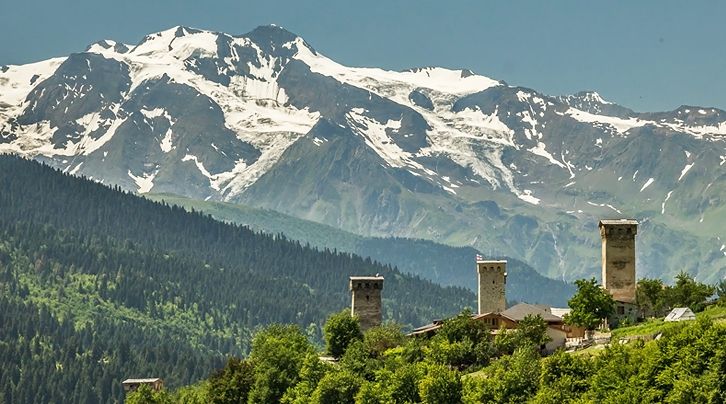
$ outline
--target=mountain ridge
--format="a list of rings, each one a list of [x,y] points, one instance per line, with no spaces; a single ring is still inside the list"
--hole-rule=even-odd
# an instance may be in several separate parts
[[[638,261],[644,263],[642,275],[669,277],[684,267],[704,279],[716,279],[726,273],[721,230],[726,156],[726,113],[714,108],[682,107],[670,112],[640,113],[607,101],[593,91],[554,97],[482,76],[441,68],[416,68],[401,72],[343,66],[322,55],[300,37],[281,28],[268,26],[237,36],[179,27],[149,35],[132,48],[107,41],[83,53],[26,66],[6,67],[0,77],[0,150],[36,158],[71,173],[84,175],[136,192],[168,192],[194,198],[251,204],[365,235],[421,238],[452,245],[469,246],[524,260],[546,275],[570,279],[597,274],[597,235],[592,226],[600,217],[633,216],[644,222]],[[671,246],[686,246],[662,253]]]

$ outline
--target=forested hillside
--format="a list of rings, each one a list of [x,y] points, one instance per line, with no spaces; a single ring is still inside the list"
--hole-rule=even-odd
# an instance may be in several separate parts
[[[221,223],[201,214],[153,202],[88,181],[63,174],[38,163],[0,155],[0,340],[0,400],[7,403],[42,402],[111,402],[121,400],[120,380],[126,377],[160,376],[171,386],[195,381],[220,365],[227,354],[242,355],[248,351],[251,329],[272,322],[298,323],[313,340],[320,340],[322,320],[348,304],[347,277],[351,274],[381,274],[387,278],[384,291],[385,318],[414,326],[474,305],[474,294],[461,288],[445,288],[350,254],[315,250],[277,236],[262,235],[240,226]]]
[[[549,356],[542,357],[538,347],[548,340],[546,323],[540,316],[526,316],[515,330],[491,334],[485,324],[472,318],[469,311],[447,320],[436,334],[429,338],[405,338],[393,324],[371,329],[362,335],[355,325],[340,326],[341,321],[355,322],[345,313],[332,316],[325,328],[327,341],[335,341],[340,360],[333,365],[321,361],[300,330],[293,326],[272,327],[255,334],[251,356],[245,360],[230,360],[224,368],[203,382],[180,389],[156,393],[143,389],[128,396],[127,404],[170,404],[243,403],[326,404],[413,403],[436,404],[548,404],[585,403],[591,404],[656,403],[723,403],[726,399],[726,328],[723,322],[724,306],[710,308],[691,321],[667,323],[657,331],[605,346],[599,345],[575,352],[560,350]]]
[[[196,200],[168,194],[148,194],[144,196],[155,201],[161,201],[210,214],[216,219],[248,226],[253,229],[273,234],[282,233],[288,237],[321,248],[328,248],[352,253],[394,266],[403,272],[413,274],[445,286],[460,286],[475,291],[477,287],[474,257],[483,252],[470,247],[455,247],[437,243],[428,240],[393,237],[383,238],[365,237],[322,224],[297,218],[267,209],[256,208],[240,204]],[[565,307],[574,290],[574,286],[563,281],[552,279],[542,275],[524,262],[512,258],[482,254],[489,258],[508,259],[506,292],[508,301],[520,301]]]

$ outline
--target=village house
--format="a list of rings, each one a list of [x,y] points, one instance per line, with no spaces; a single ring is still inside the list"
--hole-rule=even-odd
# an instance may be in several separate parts
[[[505,293],[507,260],[485,260],[477,255],[478,295],[478,313],[472,316],[476,320],[484,322],[495,334],[502,329],[509,330],[516,329],[519,323],[528,315],[541,316],[547,324],[547,334],[551,340],[541,349],[546,352],[551,352],[560,347],[564,347],[569,343],[579,343],[585,336],[585,328],[569,326],[564,323],[564,317],[571,309],[521,303],[505,309]],[[631,219],[605,219],[598,222],[602,243],[602,287],[612,295],[615,302],[615,313],[604,322],[611,327],[626,322],[635,323],[640,317],[635,300],[636,282],[636,254],[635,237],[637,233],[638,221]],[[435,320],[431,323],[415,329],[408,335],[413,336],[432,336],[444,325],[444,320]],[[674,317],[689,317],[687,312],[677,312]]]
[[[147,385],[154,391],[159,391],[163,389],[163,380],[160,378],[142,378],[140,379],[127,379],[122,382],[122,385],[125,392],[131,392],[136,391],[139,387],[143,385]]]
[[[525,317],[529,315],[542,317],[547,325],[546,333],[551,341],[540,347],[543,352],[550,353],[554,352],[557,348],[564,347],[568,339],[576,339],[583,338],[585,334],[584,328],[565,325],[563,317],[553,314],[553,311],[565,315],[570,309],[552,308],[548,306],[520,303],[500,312],[492,312],[472,315],[472,318],[485,324],[490,328],[492,334],[496,334],[504,330],[514,330]],[[432,336],[443,326],[444,320],[437,320],[429,324],[415,329],[407,335],[417,337],[421,336],[428,337]]]

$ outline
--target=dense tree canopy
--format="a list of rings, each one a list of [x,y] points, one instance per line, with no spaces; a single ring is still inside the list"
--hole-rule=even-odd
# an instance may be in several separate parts
[[[532,348],[539,349],[552,339],[547,334],[548,325],[540,315],[526,315],[523,320],[519,322],[515,330],[509,330],[502,328],[496,337],[494,342],[497,350],[501,353],[506,353],[511,354],[518,349]]]
[[[507,333],[516,343],[497,344],[488,328],[465,312],[448,320],[433,338],[405,338],[396,324],[373,329],[343,345],[339,363],[331,364],[319,360],[323,318],[346,304],[345,278],[353,271],[386,272],[387,291],[401,298],[387,301],[392,318],[409,325],[468,304],[455,289],[442,289],[361,258],[329,251],[316,251],[278,237],[265,236],[162,204],[156,204],[92,183],[66,176],[34,163],[0,156],[0,350],[0,403],[120,402],[125,397],[119,381],[127,377],[163,376],[168,390],[159,393],[143,388],[126,396],[127,402],[169,403],[252,402],[469,402],[723,402],[726,398],[726,325],[705,319],[666,328],[657,341],[615,344],[590,357],[560,353],[541,359],[535,346],[543,341],[541,319],[529,318],[517,332]],[[715,291],[682,273],[673,286],[653,287],[644,295],[656,306],[690,305],[698,312]],[[595,292],[602,291],[593,280],[577,282],[581,293],[572,298],[573,321],[591,325],[607,315],[607,300]],[[176,388],[201,379],[197,384]],[[268,322],[289,323],[264,326]]]
[[[543,359],[534,344],[523,343],[511,353],[494,351],[489,362],[471,366],[463,370],[441,363],[432,347],[450,340],[444,337],[404,339],[381,352],[377,350],[381,345],[356,341],[350,344],[342,357],[350,360],[332,364],[321,361],[300,338],[299,330],[272,327],[261,331],[265,344],[253,344],[251,358],[265,357],[256,350],[268,351],[267,340],[279,341],[287,340],[301,352],[295,356],[300,362],[292,372],[287,361],[272,361],[270,366],[257,360],[249,360],[250,367],[263,366],[266,374],[283,376],[288,383],[281,401],[285,403],[528,403],[640,403],[723,402],[726,398],[726,325],[700,317],[695,322],[673,323],[663,329],[660,339],[644,342],[640,340],[624,344],[616,344],[586,353],[571,353],[559,351]],[[190,397],[189,403],[210,402],[212,390],[210,380],[221,376],[237,380],[240,402],[244,402],[244,391],[255,388],[256,381],[225,369],[204,382],[156,397],[178,402]],[[448,334],[455,341],[462,341],[475,335],[479,338],[491,338],[488,334],[479,334],[470,327],[462,327],[470,313],[464,313],[454,320]],[[723,308],[714,307],[708,312],[717,317],[726,315]],[[541,319],[530,318],[530,328],[537,329]],[[372,331],[380,335],[380,330],[371,329],[364,337],[364,342]],[[258,369],[253,369],[251,374],[260,374]]]
[[[315,351],[311,343],[297,326],[276,324],[268,327],[258,333],[253,340],[250,360],[254,365],[254,381],[247,400],[251,403],[261,403],[279,402],[288,388],[294,387],[300,380],[300,373],[305,359]]]
[[[716,289],[714,286],[698,282],[692,277],[684,272],[680,272],[676,277],[676,281],[674,285],[664,290],[665,299],[670,308],[679,307],[689,307],[695,312],[701,312],[705,307],[706,301],[715,293]]]
[[[686,273],[682,272],[677,275],[673,285],[667,285],[659,279],[642,279],[638,281],[638,286],[636,291],[637,303],[643,317],[658,316],[663,316],[670,310],[677,307],[687,307],[696,312],[702,311],[711,297],[717,292],[720,301],[726,294],[726,280],[714,286],[698,282]]]
[[[599,286],[595,278],[588,280],[581,279],[575,282],[578,290],[575,294],[568,302],[571,312],[565,316],[565,323],[583,327],[591,331],[600,324],[602,320],[609,317],[614,311],[614,301],[611,295],[604,289]]]
[[[346,309],[329,317],[324,326],[324,336],[328,353],[334,357],[338,358],[342,356],[350,344],[355,341],[359,341],[363,339],[363,334],[357,317],[351,316],[351,311]]]
[[[664,294],[665,285],[661,279],[653,279],[643,278],[638,281],[636,291],[636,303],[640,312],[643,317],[650,317],[662,315],[667,308],[667,303]]]
[[[120,402],[124,396],[120,381],[130,377],[162,377],[170,389],[208,376],[231,356],[242,356],[249,352],[252,329],[275,322],[299,325],[314,344],[321,344],[324,317],[348,303],[347,279],[349,275],[380,273],[386,277],[386,312],[388,317],[408,326],[421,324],[431,318],[454,313],[474,300],[470,292],[455,288],[443,288],[360,257],[328,250],[318,251],[280,236],[264,235],[173,206],[154,202],[89,181],[63,174],[38,163],[0,155],[0,351],[0,400],[9,403],[53,402],[96,403]]]
[[[229,404],[246,403],[248,399],[250,390],[254,382],[254,367],[250,362],[233,357],[229,359],[224,368],[214,373],[209,379],[208,391],[209,391],[208,399],[211,404]]]
[[[474,319],[470,310],[466,309],[458,315],[445,321],[442,327],[424,350],[431,361],[461,370],[473,367],[477,367],[487,364],[493,354],[494,349],[488,326],[482,322]]]

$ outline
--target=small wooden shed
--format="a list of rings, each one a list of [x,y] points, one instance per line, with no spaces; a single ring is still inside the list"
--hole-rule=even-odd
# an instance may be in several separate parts
[[[159,391],[163,389],[163,380],[160,378],[143,378],[139,379],[127,379],[122,382],[122,385],[125,392],[129,392],[137,390],[141,385],[147,385],[154,391]]]
[[[669,322],[691,320],[695,320],[696,318],[695,314],[693,313],[691,309],[687,307],[681,308],[675,308],[665,317],[664,321]]]

